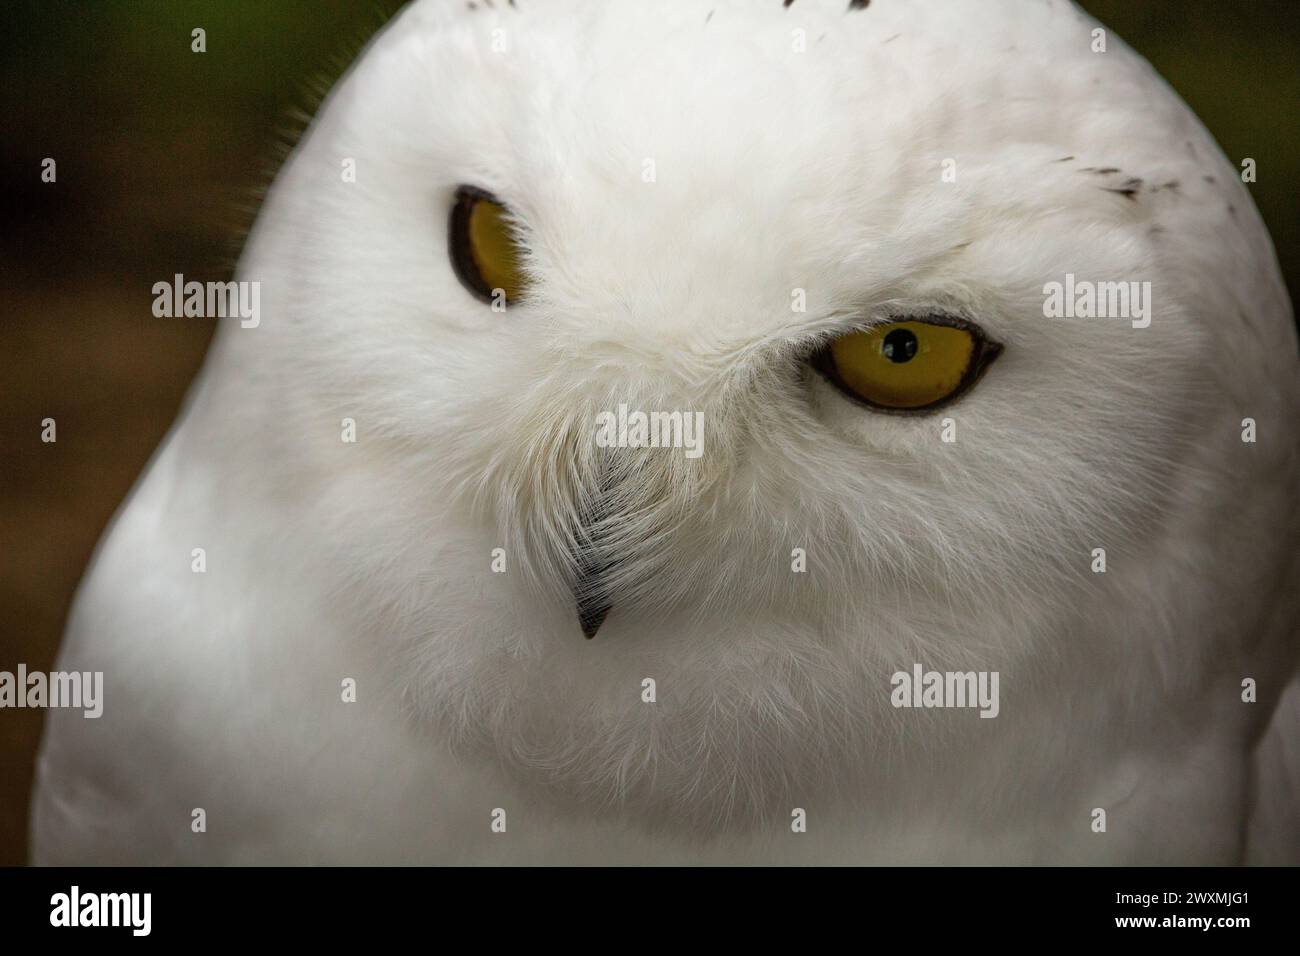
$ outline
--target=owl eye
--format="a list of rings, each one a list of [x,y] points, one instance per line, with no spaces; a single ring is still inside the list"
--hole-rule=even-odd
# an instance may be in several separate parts
[[[833,384],[853,398],[879,410],[915,412],[929,410],[951,401],[969,389],[1003,348],[987,338],[979,327],[960,319],[934,316],[923,319],[903,319],[880,324],[865,330],[853,332],[834,340],[812,358],[814,366]]]
[[[522,248],[506,208],[491,194],[472,186],[460,186],[449,219],[449,249],[453,268],[463,285],[478,298],[490,303],[503,299],[507,303],[517,302],[526,292],[528,283],[521,266]]]

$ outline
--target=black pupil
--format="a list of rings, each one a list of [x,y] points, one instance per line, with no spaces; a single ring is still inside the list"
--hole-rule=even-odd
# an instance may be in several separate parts
[[[882,346],[882,353],[889,360],[896,363],[903,363],[909,361],[915,356],[917,349],[917,339],[914,333],[907,329],[899,328],[891,331],[885,336]]]

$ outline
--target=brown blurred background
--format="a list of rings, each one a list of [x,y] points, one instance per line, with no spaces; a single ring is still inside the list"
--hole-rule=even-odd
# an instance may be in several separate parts
[[[211,320],[153,318],[151,285],[178,272],[199,280],[228,279],[260,194],[301,123],[293,114],[313,107],[315,88],[336,78],[367,37],[400,5],[394,0],[360,4],[347,0],[108,0],[93,3],[5,0],[0,17],[0,177],[4,190],[0,397],[0,671],[51,669],[69,604],[96,541],[170,424],[214,330]],[[1206,123],[1232,161],[1256,158],[1259,182],[1250,187],[1272,232],[1293,299],[1300,284],[1300,151],[1295,109],[1300,101],[1300,23],[1294,0],[1084,0],[1082,5],[1150,59]],[[0,865],[25,862],[27,801],[42,712],[0,709]],[[57,182],[42,183],[40,165],[47,156],[57,161]],[[58,442],[41,443],[41,419],[56,419]],[[207,53],[191,53],[191,29],[206,29]]]

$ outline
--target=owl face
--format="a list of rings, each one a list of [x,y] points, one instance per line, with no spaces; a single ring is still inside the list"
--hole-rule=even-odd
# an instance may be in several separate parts
[[[1198,317],[1236,307],[1233,287],[1206,287],[1181,249],[1222,229],[1224,203],[1206,177],[1230,175],[1207,137],[1172,97],[1149,104],[1150,70],[1113,40],[1106,56],[1089,51],[1091,23],[1066,4],[867,4],[525,0],[465,5],[424,0],[391,24],[335,92],[284,176],[310,204],[276,193],[258,242],[292,246],[283,323],[266,334],[295,340],[319,405],[358,419],[380,448],[367,466],[385,495],[358,503],[346,545],[371,623],[400,644],[404,689],[450,737],[573,801],[703,822],[754,819],[812,780],[824,787],[876,773],[903,729],[888,706],[888,673],[916,662],[1010,671],[1049,654],[1091,609],[1148,617],[1088,572],[1092,549],[1141,556],[1171,505],[1192,437],[1186,422],[1214,396],[1216,331]],[[698,451],[598,439],[619,408],[703,422]],[[1124,282],[1130,315],[1049,316],[1052,286]],[[637,695],[646,676],[658,681],[659,703],[647,708]],[[1150,116],[1153,108],[1181,127],[1176,143]]]

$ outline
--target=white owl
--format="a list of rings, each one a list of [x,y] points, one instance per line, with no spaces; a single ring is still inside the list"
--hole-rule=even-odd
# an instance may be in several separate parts
[[[179,420],[101,545],[74,607],[58,668],[104,672],[103,718],[52,712],[40,758],[32,834],[38,862],[1074,862],[1155,863],[1296,860],[1297,818],[1297,335],[1270,241],[1238,171],[1145,61],[1065,0],[495,0],[420,0],[393,20],[334,91],[269,193],[237,277],[260,288],[260,323],[225,322]],[[638,440],[638,412],[665,427],[702,421],[696,449]],[[977,710],[952,699],[951,673],[996,681],[997,705]]]

